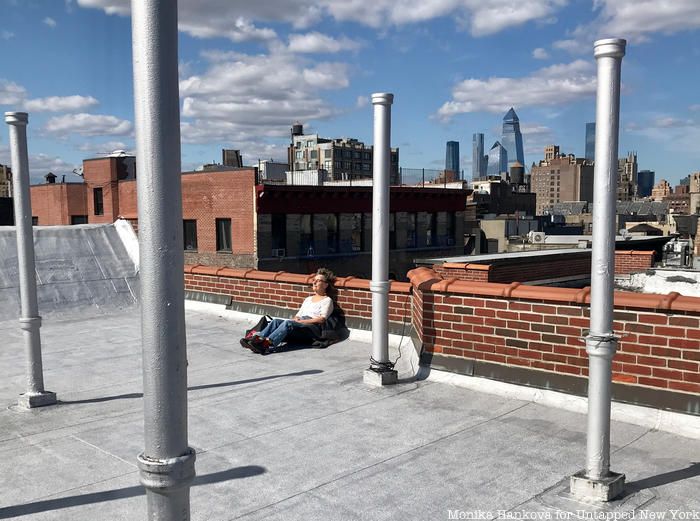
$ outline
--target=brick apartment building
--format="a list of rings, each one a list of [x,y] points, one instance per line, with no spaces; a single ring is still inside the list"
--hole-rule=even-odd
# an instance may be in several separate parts
[[[594,167],[588,160],[577,158],[572,154],[566,155],[561,154],[557,145],[550,145],[545,148],[545,159],[531,169],[531,189],[536,195],[536,215],[542,215],[545,209],[557,203],[572,201],[584,201],[593,202],[593,175]]]
[[[182,184],[185,263],[308,273],[319,266],[328,266],[340,275],[369,276],[371,271],[372,187],[324,187],[257,184],[257,172],[252,166],[212,172],[186,172],[179,176]],[[127,156],[84,160],[84,183],[48,183],[31,187],[33,222],[38,225],[110,223],[120,217],[128,219],[138,231],[135,159]],[[465,190],[436,188],[392,187],[390,201],[390,272],[400,278],[414,266],[413,259],[417,257],[457,254],[463,253]]]

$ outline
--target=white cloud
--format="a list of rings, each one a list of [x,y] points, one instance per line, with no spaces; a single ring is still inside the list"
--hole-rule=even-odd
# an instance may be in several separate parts
[[[329,62],[308,62],[297,55],[278,50],[267,55],[248,55],[230,52],[206,51],[201,55],[211,63],[204,74],[186,77],[180,81],[180,91],[183,99],[182,108],[182,137],[184,142],[201,143],[214,141],[235,142],[238,149],[238,142],[287,136],[291,123],[296,120],[306,122],[330,117],[336,114],[335,110],[319,96],[322,90],[343,88],[348,85],[347,65],[341,63]]]
[[[26,89],[23,87],[13,82],[4,79],[0,79],[0,105],[15,105],[23,103],[26,96]]]
[[[84,110],[98,104],[98,100],[91,96],[86,96],[75,95],[71,96],[53,96],[42,98],[30,99],[25,101],[24,106],[27,111],[34,112],[70,112]]]
[[[699,111],[700,111],[700,104],[694,104],[689,106],[689,110],[694,112]]]
[[[441,17],[452,17],[462,26],[467,27],[473,36],[483,36],[532,21],[538,22],[550,20],[556,11],[567,4],[569,0],[492,0],[488,2],[481,0],[298,0],[291,5],[288,0],[269,0],[254,2],[243,0],[180,0],[179,7],[180,29],[194,36],[201,37],[223,36],[238,42],[247,39],[269,40],[275,37],[273,29],[255,27],[252,22],[286,22],[297,28],[305,28],[322,23],[324,17],[329,16],[338,21],[353,21],[375,28],[383,28],[389,25],[403,25],[417,23]],[[78,0],[79,6],[99,8],[110,14],[129,14],[129,0]]]
[[[451,100],[444,103],[436,113],[440,119],[447,120],[457,114],[482,111],[497,113],[505,112],[510,107],[547,106],[564,105],[594,95],[596,88],[595,70],[592,63],[580,59],[570,63],[554,65],[541,69],[521,78],[495,77],[484,80],[478,79],[467,79],[454,86]]]
[[[78,166],[71,163],[57,156],[50,155],[43,153],[33,154],[29,153],[28,163],[30,174],[30,183],[35,184],[46,182],[43,176],[50,172],[52,172],[59,176],[59,183],[63,174],[67,174],[66,181],[75,181],[79,179],[69,173]],[[5,145],[0,145],[0,164],[11,165],[9,147]]]
[[[82,143],[77,147],[79,151],[87,152],[94,155],[105,155],[117,150],[122,150],[131,151],[132,147],[121,141],[109,141],[94,143],[88,142]]]
[[[567,39],[560,40],[554,43],[552,47],[576,54],[593,54],[593,43],[597,38],[622,37],[633,43],[646,42],[653,33],[671,34],[682,31],[700,29],[700,2],[696,0],[594,0],[594,8],[599,10],[598,15],[591,23],[578,26],[569,34]]]
[[[42,22],[49,27],[53,28],[56,27],[57,23],[53,18],[49,17],[45,17]]]
[[[62,136],[69,136],[72,134],[77,134],[85,136],[127,135],[131,133],[133,127],[131,122],[109,115],[98,115],[83,113],[79,113],[53,117],[48,120],[43,128],[45,132]]]
[[[545,60],[549,58],[549,55],[547,51],[543,48],[537,48],[533,50],[532,54],[533,58],[540,60]]]
[[[362,45],[358,42],[345,37],[337,38],[317,32],[311,32],[304,34],[291,34],[289,37],[289,51],[300,53],[335,53],[343,51],[351,51],[359,49]]]
[[[12,32],[7,30],[2,30],[0,33],[0,38],[5,39],[3,40],[8,40],[12,39],[15,35],[16,34]]]
[[[362,108],[368,105],[369,103],[369,97],[367,96],[358,96],[356,102],[356,107],[358,108]]]
[[[660,32],[667,34],[700,28],[700,3],[696,0],[597,0],[599,5],[602,5],[601,18],[603,23],[599,33],[604,34],[619,35],[634,41],[643,40],[647,34]]]
[[[679,128],[686,127],[695,126],[695,123],[691,120],[686,119],[682,119],[670,116],[665,116],[657,118],[651,122],[652,126],[659,128]]]

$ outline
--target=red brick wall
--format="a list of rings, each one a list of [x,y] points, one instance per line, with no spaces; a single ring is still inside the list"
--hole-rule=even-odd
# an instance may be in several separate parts
[[[87,213],[89,223],[112,223],[116,219],[120,212],[120,202],[118,185],[117,181],[116,158],[107,157],[105,158],[86,160],[83,163],[83,172],[86,185]],[[95,215],[93,191],[96,188],[102,188],[103,202],[103,215]]]
[[[513,263],[496,262],[492,264],[464,263],[445,263],[441,265],[434,265],[433,270],[444,278],[455,278],[459,280],[471,281],[509,283],[514,282],[525,282],[581,275],[586,276],[591,274],[591,252],[583,252],[579,254],[567,254],[561,257],[546,257],[527,259],[513,259]],[[654,251],[615,251],[615,274],[625,274],[646,270],[653,266]]]
[[[419,268],[408,273],[414,287],[413,308],[414,326],[427,351],[449,356],[587,377],[588,361],[583,338],[589,326],[589,287],[582,290],[526,286],[441,280],[435,272],[426,268]],[[650,295],[615,292],[615,332],[621,339],[618,352],[613,361],[613,381],[626,384],[691,393],[700,393],[700,298],[680,296],[676,293],[668,295]]]
[[[32,208],[32,215],[38,218],[38,225],[66,225],[71,224],[71,215],[87,215],[85,185],[81,183],[57,183],[53,184],[34,185],[30,187],[30,193]]]
[[[197,243],[199,251],[216,252],[215,218],[231,218],[232,253],[253,255],[255,251],[255,238],[254,221],[257,215],[254,208],[255,194],[255,170],[251,169],[226,172],[186,174],[182,176],[183,208],[183,219],[197,219]]]
[[[644,271],[654,266],[654,251],[630,251],[616,250],[615,255],[615,274],[628,274],[630,273]]]
[[[207,266],[185,266],[185,289],[190,290],[231,296],[235,301],[259,305],[265,305],[295,310],[299,308],[305,298],[311,294],[311,282],[314,274],[306,275],[281,272],[276,273],[251,270],[213,267]],[[335,280],[338,291],[338,302],[348,317],[371,319],[371,305],[372,295],[369,289],[369,280],[348,277]],[[405,322],[410,312],[410,296],[411,286],[407,283],[393,282],[390,289],[389,300],[389,321],[399,323]]]

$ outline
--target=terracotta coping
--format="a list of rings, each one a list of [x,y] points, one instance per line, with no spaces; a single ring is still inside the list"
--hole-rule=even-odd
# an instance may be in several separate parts
[[[428,268],[423,267],[410,271],[408,275],[413,285],[424,291],[430,291],[444,293],[452,293],[505,298],[535,300],[563,303],[578,304],[585,304],[590,303],[590,288],[577,289],[522,285],[517,283],[507,284],[483,282],[461,281],[442,281],[438,275]],[[676,291],[665,295],[614,291],[614,305],[618,307],[693,312],[700,313],[700,297],[681,296]]]
[[[459,269],[481,271],[487,271],[491,270],[492,266],[483,264],[471,263],[445,263],[440,266],[444,269]]]
[[[425,291],[517,299],[534,300],[582,305],[590,302],[590,287],[579,289],[523,285],[518,282],[508,284],[459,280],[455,278],[444,279],[432,269],[425,267],[419,267],[408,272],[409,283],[391,281],[390,291],[394,293],[409,293],[415,288]],[[618,307],[678,311],[700,314],[700,298],[683,296],[675,292],[664,295],[614,291],[614,305]],[[257,270],[197,265],[185,265],[185,273],[255,280],[310,284],[315,274],[308,275],[283,272],[269,272]],[[369,280],[350,277],[338,277],[336,284],[337,288],[360,289],[369,290]],[[635,252],[632,254],[646,254],[650,252]]]
[[[656,252],[652,251],[648,251],[630,250],[616,250],[615,253],[616,255],[620,254],[621,255],[641,255],[645,256],[652,255]]]

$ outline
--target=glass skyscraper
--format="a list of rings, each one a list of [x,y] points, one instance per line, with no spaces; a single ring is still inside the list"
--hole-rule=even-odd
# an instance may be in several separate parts
[[[585,159],[592,161],[595,159],[595,137],[596,123],[595,122],[591,123],[586,123],[585,150]]]
[[[651,196],[652,190],[654,185],[655,177],[655,172],[648,170],[641,170],[637,172],[637,193],[638,197],[647,197]]]
[[[473,145],[472,168],[472,180],[486,176],[486,161],[484,151],[484,133],[473,133]]]
[[[459,154],[459,141],[448,141],[446,145],[446,153],[445,170],[448,171],[454,172],[458,175],[455,177],[459,178],[460,167]]]
[[[500,142],[496,141],[488,153],[487,176],[503,176],[504,180],[508,170],[508,151],[502,146]]]
[[[522,165],[525,165],[522,135],[520,130],[519,119],[513,108],[511,108],[504,117],[503,124],[501,145],[507,151],[508,167],[517,161]],[[488,163],[491,163],[490,158]]]

